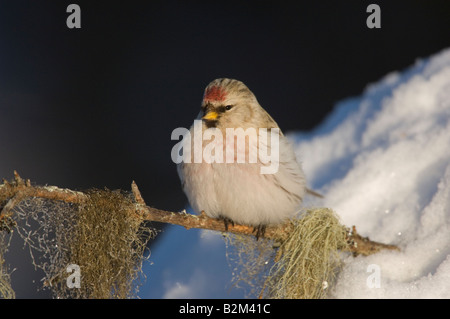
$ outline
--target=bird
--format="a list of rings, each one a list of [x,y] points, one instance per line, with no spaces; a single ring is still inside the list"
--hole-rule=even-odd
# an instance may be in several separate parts
[[[302,201],[307,190],[304,173],[301,164],[297,159],[292,145],[282,132],[277,123],[259,103],[252,91],[241,81],[228,78],[218,78],[209,83],[205,88],[200,111],[196,119],[197,125],[201,125],[202,133],[209,129],[215,138],[211,141],[203,139],[197,150],[205,152],[215,146],[213,157],[223,151],[224,157],[231,151],[237,153],[230,160],[212,161],[203,157],[201,161],[185,160],[176,165],[182,188],[193,210],[198,214],[203,212],[211,218],[223,219],[227,230],[230,222],[253,227],[258,237],[263,235],[266,227],[280,224],[293,217],[300,211]],[[271,131],[278,139],[278,143],[273,143],[268,137],[264,143],[257,142],[251,138],[246,139],[244,146],[236,146],[236,136],[229,138],[226,133],[231,129],[252,132]],[[261,147],[266,147],[268,153],[278,152],[277,169],[271,173],[262,174],[262,168],[269,166],[259,153]],[[256,160],[250,161],[248,157],[252,150],[257,153]],[[240,152],[246,156],[245,161],[235,161]],[[189,128],[189,134],[195,134],[195,124]],[[190,139],[189,144],[195,149],[194,143],[195,139]],[[231,143],[232,147],[226,149],[226,143]],[[193,153],[188,159],[193,159]]]

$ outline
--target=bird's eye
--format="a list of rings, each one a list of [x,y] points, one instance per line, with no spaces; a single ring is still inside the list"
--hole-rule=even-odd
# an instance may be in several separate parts
[[[233,105],[228,105],[226,106],[225,107],[225,108],[227,111],[231,109],[232,109]]]

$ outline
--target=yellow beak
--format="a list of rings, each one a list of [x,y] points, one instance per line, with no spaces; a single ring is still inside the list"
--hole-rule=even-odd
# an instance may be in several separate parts
[[[207,113],[202,117],[202,119],[207,120],[216,120],[218,116],[218,113],[214,111],[211,111]]]

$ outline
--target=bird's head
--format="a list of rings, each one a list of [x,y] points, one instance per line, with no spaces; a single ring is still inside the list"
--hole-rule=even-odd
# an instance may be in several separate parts
[[[225,78],[220,78],[213,81],[206,87],[203,98],[200,115],[207,127],[230,128],[246,127],[254,121],[257,108],[260,108],[255,96],[248,88],[245,84],[237,80]]]

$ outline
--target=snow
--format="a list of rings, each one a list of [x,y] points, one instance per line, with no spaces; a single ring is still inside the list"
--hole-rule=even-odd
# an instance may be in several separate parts
[[[384,252],[368,257],[348,258],[338,281],[333,295],[338,298],[450,298],[450,170],[450,51],[447,50],[425,61],[421,61],[402,74],[396,73],[389,75],[378,83],[370,86],[357,102],[350,105],[358,105],[352,114],[334,128],[325,133],[303,140],[299,139],[297,151],[307,157],[309,149],[315,150],[317,156],[333,156],[332,160],[305,163],[312,184],[325,194],[324,206],[333,208],[340,216],[345,225],[356,225],[360,233],[374,240],[398,245],[402,252]],[[379,265],[381,282],[379,288],[370,288],[366,285],[368,265]],[[335,180],[325,182],[316,172],[338,170]],[[345,103],[339,107],[345,108]]]
[[[399,246],[402,251],[384,251],[371,256],[345,257],[345,264],[331,293],[332,298],[450,298],[450,48],[427,59],[417,61],[410,69],[389,74],[378,82],[368,86],[361,96],[348,99],[337,104],[333,113],[314,132],[291,132],[288,136],[295,144],[297,157],[302,161],[309,186],[323,194],[326,198],[311,203],[334,209],[346,226],[356,225],[358,232],[374,240]],[[189,298],[242,298],[245,294],[237,289],[230,289],[231,271],[226,261],[224,244],[220,236],[193,230],[187,231],[179,227],[172,227],[155,249],[152,260],[155,265],[144,267],[149,277],[141,293],[142,298],[184,297]]]

